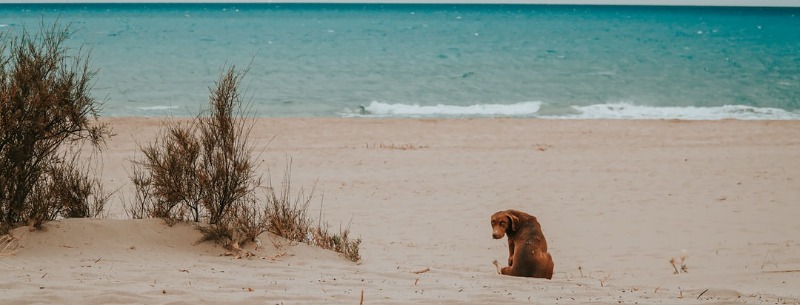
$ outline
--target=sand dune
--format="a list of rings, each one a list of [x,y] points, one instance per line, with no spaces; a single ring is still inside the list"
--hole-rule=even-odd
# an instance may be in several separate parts
[[[222,255],[226,250],[209,243],[195,244],[201,235],[188,223],[170,227],[159,220],[128,220],[122,204],[132,196],[126,168],[136,153],[136,142],[150,142],[160,124],[158,119],[108,118],[118,136],[108,143],[103,172],[108,189],[119,189],[105,219],[72,219],[49,222],[41,232],[19,227],[14,233],[19,247],[0,256],[0,304],[359,304],[363,290],[364,304],[468,304],[531,303],[564,304],[588,303],[693,304],[800,304],[800,221],[800,122],[578,121],[495,119],[438,120],[300,119],[259,119],[253,136],[260,146],[261,171],[281,178],[287,158],[291,158],[294,187],[318,185],[312,215],[321,209],[334,228],[350,223],[352,233],[363,238],[360,263],[352,263],[332,252],[294,244],[264,234],[256,257],[240,259]],[[492,240],[489,217],[494,211],[511,208],[527,211],[539,217],[556,265],[553,281],[495,275],[494,258],[504,262],[507,255],[505,240]],[[687,272],[675,275],[668,260],[686,255]]]

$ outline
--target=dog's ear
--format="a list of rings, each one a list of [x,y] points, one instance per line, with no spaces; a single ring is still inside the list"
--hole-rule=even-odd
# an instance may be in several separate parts
[[[510,225],[511,231],[516,232],[518,229],[518,224],[519,220],[517,216],[512,213],[506,213],[509,219],[511,226]]]

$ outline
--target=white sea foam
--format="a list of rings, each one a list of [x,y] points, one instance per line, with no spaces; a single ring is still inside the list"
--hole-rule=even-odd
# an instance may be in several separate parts
[[[564,115],[558,117],[569,118],[598,119],[669,119],[702,120],[736,119],[747,120],[800,120],[800,113],[795,113],[780,109],[772,108],[765,108],[737,105],[728,105],[716,107],[697,107],[693,106],[683,107],[660,107],[642,106],[625,103],[616,103],[612,104],[600,104],[585,106],[572,106],[579,114]]]
[[[446,116],[450,117],[473,116],[530,116],[539,111],[542,102],[525,102],[513,104],[478,104],[465,106],[447,105],[441,104],[430,106],[403,104],[393,104],[374,101],[369,105],[362,108],[361,115],[383,117],[433,117]]]
[[[396,104],[380,102],[373,102],[367,106],[363,106],[358,113],[347,113],[343,116],[388,117],[529,117],[559,119],[668,119],[701,120],[736,119],[747,120],[800,120],[800,113],[796,113],[774,108],[764,108],[736,105],[729,105],[717,107],[665,107],[643,106],[626,103],[617,103],[599,104],[584,106],[572,106],[559,111],[549,108],[540,112],[544,104],[540,102],[526,102],[511,104],[478,104],[465,106],[445,105],[424,106],[413,104]]]

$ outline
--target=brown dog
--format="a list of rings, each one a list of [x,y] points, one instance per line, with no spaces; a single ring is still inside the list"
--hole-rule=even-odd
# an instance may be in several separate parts
[[[547,243],[536,217],[517,210],[507,210],[495,213],[491,217],[491,224],[493,229],[492,238],[501,239],[504,235],[508,236],[509,255],[507,267],[501,268],[496,260],[493,262],[498,269],[498,273],[506,275],[552,279],[554,264],[551,256],[547,251]]]

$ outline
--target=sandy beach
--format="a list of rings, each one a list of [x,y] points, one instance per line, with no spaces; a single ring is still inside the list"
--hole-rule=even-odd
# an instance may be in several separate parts
[[[18,246],[0,256],[0,304],[360,304],[518,304],[800,304],[800,121],[685,121],[482,119],[359,119],[297,118],[257,119],[251,139],[259,152],[260,172],[278,182],[290,158],[293,188],[309,190],[317,183],[310,215],[323,214],[334,230],[349,224],[352,234],[363,239],[360,262],[354,264],[335,253],[263,235],[255,257],[239,259],[222,255],[226,250],[210,243],[195,244],[201,235],[188,223],[169,227],[162,220],[128,220],[123,204],[132,200],[132,185],[127,175],[138,144],[152,141],[162,123],[159,118],[107,118],[117,135],[109,141],[102,163],[106,189],[117,190],[103,219],[72,219],[49,222],[41,232],[22,227],[14,231]],[[497,275],[492,260],[505,261],[508,254],[506,239],[492,240],[489,215],[512,207],[538,216],[556,264],[552,281]],[[687,272],[675,274],[669,259],[683,257]]]

